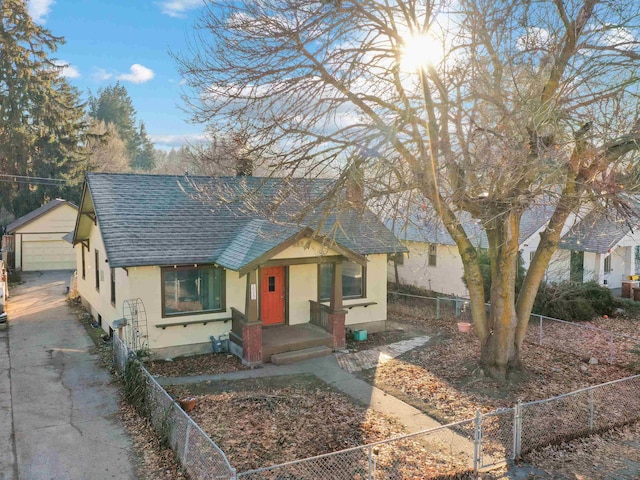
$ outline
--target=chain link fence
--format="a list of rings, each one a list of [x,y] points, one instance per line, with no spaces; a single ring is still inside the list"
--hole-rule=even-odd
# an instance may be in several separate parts
[[[639,360],[640,346],[640,338],[635,337],[583,324],[565,321],[532,313],[525,341],[549,348],[566,352],[585,358],[595,358],[600,362],[627,366]]]
[[[537,314],[531,314],[525,341],[552,349],[589,359],[594,358],[601,362],[626,366],[640,360],[640,338],[635,337],[583,324],[553,318]],[[388,312],[413,316],[418,319],[439,318],[454,318],[460,321],[472,322],[468,299],[428,297],[397,292],[388,292]],[[486,310],[490,313],[490,305],[486,304]]]
[[[427,297],[423,296],[389,291],[387,300],[388,312],[403,315],[413,316],[417,318],[470,318],[470,313],[468,308],[469,300],[460,298],[438,297]]]
[[[517,420],[515,454],[519,455],[543,446],[591,434],[595,432],[606,430],[640,420],[640,375],[590,387],[548,399],[518,404],[515,408]]]
[[[473,436],[474,420],[468,420],[409,435],[301,460],[239,473],[236,478],[255,480],[276,480],[285,479],[308,480],[324,479],[347,480],[361,480],[423,478],[446,475],[458,475],[460,479],[465,473],[472,474],[474,467],[474,446],[473,437],[468,438],[469,432]]]
[[[113,339],[113,360],[117,370],[125,377],[130,368],[138,368],[144,389],[144,405],[155,431],[170,445],[189,477],[193,479],[303,480],[323,478],[339,480],[387,480],[440,477],[471,478],[472,473],[509,462],[537,448],[569,440],[640,420],[640,375],[598,385],[544,400],[524,403],[487,413],[478,412],[475,418],[387,440],[313,457],[239,473],[231,466],[223,452],[179,406],[138,361],[115,333]],[[426,298],[437,313],[465,317],[464,299],[455,299],[460,309],[449,299]],[[407,296],[401,306],[425,312],[424,297]]]
[[[156,381],[136,358],[135,353],[129,350],[116,333],[113,334],[113,346],[114,364],[118,372],[124,376],[128,375],[131,369],[138,369],[142,379],[135,388],[142,392],[140,400],[145,405],[135,405],[147,415],[156,433],[171,447],[189,478],[201,480],[219,480],[235,478],[235,470],[228,461],[224,453]]]

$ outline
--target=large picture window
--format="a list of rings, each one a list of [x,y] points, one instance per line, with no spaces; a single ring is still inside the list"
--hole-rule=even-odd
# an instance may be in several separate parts
[[[213,266],[162,268],[162,278],[163,316],[181,315],[220,311],[224,311],[224,269]]]
[[[348,261],[342,262],[342,286],[343,298],[361,298],[365,296],[365,268],[358,264]],[[331,293],[331,281],[333,270],[333,263],[319,264],[319,295],[320,301],[325,301],[330,299]]]

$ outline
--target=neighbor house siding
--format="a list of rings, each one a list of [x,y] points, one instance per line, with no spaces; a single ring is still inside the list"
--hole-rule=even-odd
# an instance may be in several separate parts
[[[397,266],[399,279],[399,283],[416,286],[441,293],[463,297],[468,296],[468,291],[462,279],[464,275],[463,265],[456,246],[437,244],[436,261],[436,266],[429,266],[429,244],[424,242],[404,241],[405,246],[410,250],[405,256],[403,264]],[[396,282],[394,264],[390,261],[388,271],[388,281]]]

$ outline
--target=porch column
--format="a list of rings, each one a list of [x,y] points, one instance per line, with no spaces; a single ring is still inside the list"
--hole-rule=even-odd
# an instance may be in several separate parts
[[[247,274],[246,294],[245,303],[245,322],[242,326],[242,363],[251,366],[262,364],[262,323],[260,320],[258,312],[258,295],[257,270],[253,270]]]
[[[333,264],[333,270],[331,282],[330,311],[328,315],[328,321],[327,330],[333,337],[333,349],[343,349],[346,344],[346,339],[345,322],[346,312],[343,307],[342,274],[342,262],[337,262]]]

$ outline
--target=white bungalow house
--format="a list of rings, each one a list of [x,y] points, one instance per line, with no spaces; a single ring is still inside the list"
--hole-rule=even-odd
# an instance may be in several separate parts
[[[63,199],[55,199],[8,224],[5,230],[11,241],[5,238],[3,243],[11,249],[11,255],[6,256],[13,258],[13,264],[8,264],[9,268],[26,271],[75,269],[75,253],[71,245],[62,239],[74,226],[77,215],[77,206]]]
[[[595,281],[612,289],[620,289],[623,282],[640,271],[640,231],[634,231],[629,221],[617,221],[592,211],[579,218],[573,215],[566,224],[558,251],[553,255],[544,279],[549,282],[573,281],[580,282]],[[401,258],[397,257],[389,266],[388,273],[389,281],[412,285],[442,293],[467,298],[468,292],[463,280],[463,266],[456,245],[443,227],[436,222],[426,220],[428,214],[421,212],[399,221],[385,222],[410,251]],[[521,222],[520,247],[524,267],[528,268],[540,240],[540,235],[552,212],[551,206],[539,205],[524,214]],[[487,248],[486,235],[479,225],[470,218],[463,218],[463,227],[480,248]]]
[[[322,204],[306,208],[334,184],[330,180],[266,179],[251,177],[194,177],[96,173],[87,175],[72,241],[77,249],[77,291],[103,329],[120,329],[121,336],[134,347],[147,346],[158,358],[212,350],[211,337],[229,336],[231,349],[248,364],[266,362],[287,351],[326,347],[335,349],[345,346],[345,328],[372,328],[386,321],[386,284],[387,254],[407,250],[371,212],[356,205],[325,217],[320,212]]]

